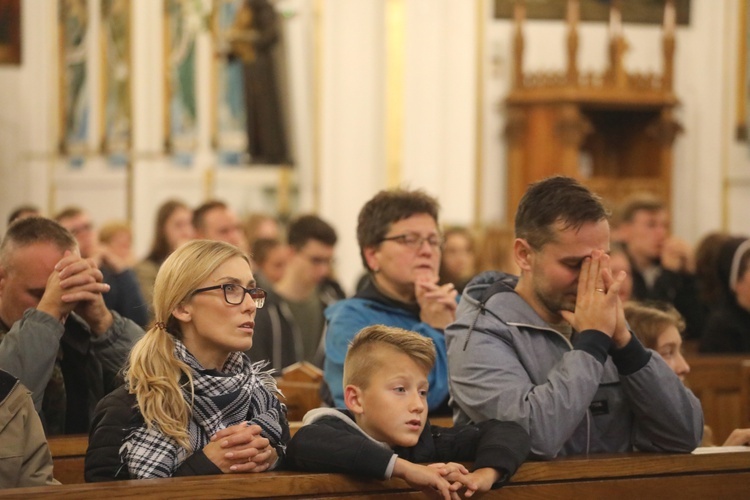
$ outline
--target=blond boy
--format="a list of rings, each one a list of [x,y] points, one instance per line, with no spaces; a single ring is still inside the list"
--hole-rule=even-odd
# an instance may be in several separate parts
[[[395,477],[405,479],[412,487],[438,494],[445,498],[456,498],[460,489],[467,496],[499,486],[508,480],[527,456],[529,449],[529,436],[518,424],[491,420],[480,424],[443,428],[431,426],[427,420],[427,376],[435,361],[435,349],[431,340],[413,332],[394,327],[375,325],[362,329],[354,338],[348,350],[344,365],[344,399],[347,409],[320,408],[309,412],[303,420],[303,426],[288,444],[287,457],[293,468],[311,471],[353,473],[380,479]],[[474,462],[473,472],[454,462]]]

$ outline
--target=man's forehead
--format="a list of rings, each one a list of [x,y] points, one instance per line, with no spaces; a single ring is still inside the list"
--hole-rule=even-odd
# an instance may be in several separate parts
[[[636,211],[633,215],[633,220],[647,220],[656,218],[663,219],[667,219],[668,215],[667,210],[664,208],[648,209],[644,208]]]
[[[207,219],[211,218],[215,219],[234,218],[234,212],[228,207],[224,207],[218,206],[206,212],[205,216]]]
[[[577,238],[583,233],[592,231],[605,231],[609,234],[610,227],[609,222],[606,218],[595,221],[586,221],[577,226],[569,221],[559,219],[553,223],[552,228],[553,240],[561,241],[567,237]]]
[[[322,254],[326,255],[330,254],[334,252],[334,247],[326,244],[318,240],[314,239],[310,239],[304,243],[300,249],[300,251],[305,253],[312,254]]]
[[[56,258],[57,260],[61,259],[66,250],[62,248],[54,242],[44,241],[40,241],[22,245],[14,245],[9,248],[8,255],[13,259],[29,259],[31,260]],[[79,251],[77,245],[69,250],[78,255]]]
[[[82,212],[77,214],[61,218],[59,224],[65,226],[75,223],[80,222],[90,222],[90,218],[87,213]]]
[[[609,222],[605,219],[595,222],[585,222],[579,227],[571,226],[559,221],[555,223],[553,231],[553,237],[545,246],[557,247],[557,249],[573,255],[578,254],[587,255],[595,249],[599,249],[609,252],[610,234]]]

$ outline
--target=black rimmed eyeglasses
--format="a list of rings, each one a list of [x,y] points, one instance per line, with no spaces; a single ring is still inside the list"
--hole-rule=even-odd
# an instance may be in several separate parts
[[[393,241],[405,246],[413,250],[419,250],[422,246],[424,242],[427,242],[430,247],[435,250],[442,249],[444,241],[441,235],[432,235],[424,237],[416,233],[406,233],[388,237],[384,237],[379,241]]]
[[[238,284],[232,283],[227,283],[223,284],[197,289],[192,292],[192,295],[213,290],[222,289],[224,294],[225,301],[232,305],[238,305],[242,303],[246,293],[250,295],[258,309],[262,308],[264,304],[267,295],[266,291],[260,288],[246,288]]]

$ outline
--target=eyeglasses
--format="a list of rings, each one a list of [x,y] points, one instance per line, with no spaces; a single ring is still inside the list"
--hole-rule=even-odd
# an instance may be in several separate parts
[[[408,233],[387,237],[383,237],[381,241],[394,241],[400,244],[408,247],[416,251],[420,249],[425,241],[434,249],[437,250],[442,248],[444,241],[440,235],[431,235],[427,237],[423,237],[415,233]]]
[[[250,295],[258,309],[263,307],[267,295],[266,291],[260,288],[246,288],[238,284],[232,283],[227,283],[198,289],[193,291],[192,295],[208,291],[219,289],[223,290],[225,301],[232,305],[238,305],[242,303],[246,293]]]

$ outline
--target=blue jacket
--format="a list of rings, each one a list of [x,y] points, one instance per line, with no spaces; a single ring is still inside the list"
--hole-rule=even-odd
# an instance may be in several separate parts
[[[364,327],[377,324],[398,327],[416,332],[433,340],[437,353],[435,365],[428,376],[429,390],[427,398],[429,410],[435,410],[445,402],[448,396],[448,366],[445,340],[443,332],[428,325],[420,320],[418,307],[389,299],[378,292],[372,284],[368,284],[357,296],[336,303],[328,307],[325,312],[327,327],[325,334],[325,356],[324,375],[334,400],[335,407],[345,407],[343,396],[343,366],[349,344],[357,333]]]

